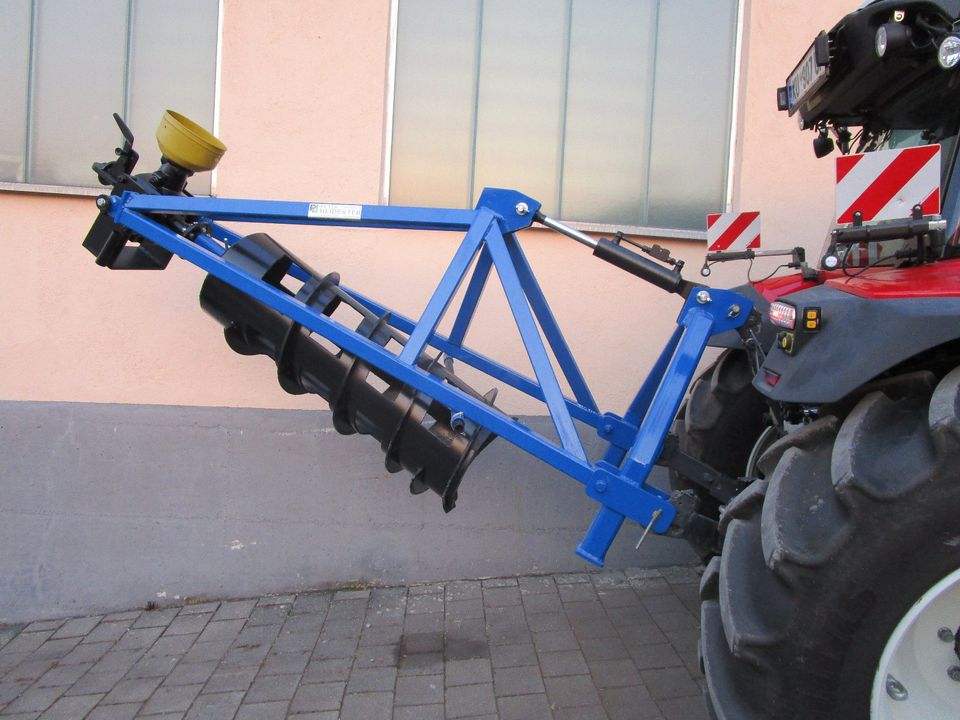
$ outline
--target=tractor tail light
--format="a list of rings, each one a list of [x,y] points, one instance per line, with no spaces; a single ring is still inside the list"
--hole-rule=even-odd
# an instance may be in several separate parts
[[[770,305],[769,311],[769,316],[770,320],[773,325],[791,330],[795,329],[796,318],[797,312],[795,307],[787,303],[780,301],[776,301]]]

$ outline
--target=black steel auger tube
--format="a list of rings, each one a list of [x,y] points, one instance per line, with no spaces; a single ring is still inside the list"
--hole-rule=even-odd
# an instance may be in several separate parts
[[[307,328],[213,275],[207,276],[200,294],[201,307],[224,327],[225,339],[233,351],[246,355],[265,355],[276,361],[278,382],[290,394],[314,393],[326,399],[331,407],[335,429],[342,434],[362,433],[376,438],[385,454],[387,471],[408,470],[413,476],[409,489],[416,494],[431,488],[442,497],[445,512],[455,507],[459,484],[471,460],[495,437],[491,432],[468,423],[455,423],[451,409],[343,350],[322,345]],[[330,316],[342,303],[362,318],[355,332],[384,347],[392,341],[403,345],[407,338],[340,288],[338,274],[318,275],[263,233],[244,237],[228,249],[223,257],[247,272],[282,290],[282,281],[294,262],[311,276],[296,293],[296,299],[320,313]],[[417,365],[440,379],[477,398],[492,403],[492,395],[483,398],[435,359],[422,356]]]

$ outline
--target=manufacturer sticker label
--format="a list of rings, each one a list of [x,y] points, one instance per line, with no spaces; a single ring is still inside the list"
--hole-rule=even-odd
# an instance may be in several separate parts
[[[307,218],[316,219],[359,221],[362,219],[362,205],[331,204],[323,203],[309,203],[308,209]]]

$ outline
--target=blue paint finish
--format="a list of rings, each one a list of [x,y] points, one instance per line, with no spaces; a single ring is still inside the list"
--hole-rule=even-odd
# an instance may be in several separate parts
[[[711,334],[712,324],[708,314],[698,313],[685,317],[685,331],[670,364],[642,422],[635,441],[628,454],[624,475],[644,482],[661,450],[664,438],[675,416],[684,393],[695,371],[705,345]],[[661,432],[660,437],[653,437],[655,432]]]
[[[334,206],[326,211],[305,203],[141,195],[128,192],[110,199],[110,215],[117,222],[242,291],[367,362],[477,423],[585,485],[586,494],[600,504],[598,514],[576,552],[599,566],[626,517],[646,526],[655,512],[661,512],[651,531],[666,532],[676,514],[667,494],[646,483],[709,337],[740,326],[750,314],[752,302],[731,291],[708,289],[709,299],[696,292],[683,305],[676,329],[622,418],[612,413],[601,414],[513,232],[529,225],[540,206],[538,202],[512,190],[486,189],[476,210],[360,206]],[[225,248],[241,238],[234,231],[219,225],[218,221],[261,222],[460,231],[467,232],[418,323],[348,288],[342,289],[410,337],[399,356],[221,258]],[[560,446],[497,409],[472,397],[416,366],[416,360],[428,345],[545,403],[560,440]],[[462,345],[492,267],[496,268],[536,380]],[[573,419],[592,425],[609,445],[603,460],[594,464],[587,460]],[[192,239],[180,235],[162,224],[163,215],[171,213],[199,218],[210,228]],[[478,254],[478,258],[448,339],[435,331]],[[540,330],[576,398],[565,397]],[[309,279],[302,267],[294,266],[289,273],[301,280]]]
[[[495,188],[485,188],[478,199],[477,208],[488,208],[498,215],[501,231],[505,234],[529,227],[541,206],[540,202],[514,190]]]
[[[579,556],[600,567],[604,567],[605,555],[623,524],[625,516],[604,506],[598,512],[584,538],[576,548],[576,552]]]
[[[618,512],[645,526],[655,510],[660,509],[662,514],[653,529],[658,532],[663,532],[668,528],[676,512],[674,507],[668,503],[669,496],[659,489],[624,476],[617,467],[601,461],[596,464],[595,471],[586,487],[586,493],[607,508]]]
[[[613,413],[603,413],[602,422],[597,430],[597,435],[610,444],[602,460],[618,467],[633,443],[638,429],[637,425],[633,424]]]
[[[619,425],[610,422],[610,431],[603,436],[611,444],[602,460],[618,467],[622,464],[627,452],[635,441],[639,426],[644,417],[669,365],[670,361],[683,334],[683,327],[677,326],[647,377],[642,384]]]
[[[545,348],[516,269],[513,264],[504,236],[492,229],[487,233],[487,244],[521,337],[563,448],[582,461],[586,459],[583,447],[565,403],[565,399]]]
[[[400,361],[409,364],[415,364],[428,341],[435,331],[438,324],[459,287],[480,247],[484,237],[495,220],[494,216],[488,209],[482,209],[477,212],[477,217],[460,246],[423,312],[421,319],[414,329],[399,356]]]
[[[684,394],[692,379],[707,343],[712,335],[738,327],[752,309],[752,302],[732,291],[710,289],[711,302],[700,304],[695,297],[700,293],[691,294],[680,313],[679,324],[683,332],[669,365],[664,372],[662,381],[645,414],[635,441],[629,452],[624,474],[644,481],[662,449],[664,439],[678,410]],[[735,317],[729,317],[730,309],[733,305],[740,309]]]
[[[478,259],[466,291],[460,311],[455,320],[449,339],[451,343],[458,346],[462,345],[489,276],[492,265],[492,259],[488,250],[484,247]]]
[[[430,344],[448,355],[465,363],[541,402],[545,402],[542,391],[535,381],[516,371],[499,364],[494,360],[476,351],[454,344],[446,337],[436,332],[431,339]],[[367,308],[378,315],[389,313],[389,325],[408,334],[415,328],[415,322],[399,313],[391,311],[383,305],[341,285],[342,289]],[[567,397],[566,402],[568,410],[574,418],[596,428],[600,427],[603,418],[599,413],[584,407]]]
[[[656,509],[661,509],[661,514],[651,530],[661,533],[668,529],[675,515],[675,510],[664,493],[646,484],[651,470],[662,449],[663,443],[709,339],[713,334],[737,327],[753,307],[750,301],[730,291],[710,290],[708,303],[699,301],[695,292],[688,298],[681,311],[677,329],[635,398],[628,413],[629,420],[643,417],[622,469],[603,462],[597,464],[598,470],[586,487],[586,494],[604,505],[584,542],[590,555],[603,558],[613,538],[608,532],[613,523],[607,515],[608,510],[632,518],[646,527]],[[607,452],[610,459],[617,459],[622,451],[614,446]],[[739,309],[735,315],[730,310],[735,306]]]
[[[325,337],[348,352],[379,368],[446,405],[462,408],[466,416],[568,475],[585,484],[593,469],[585,460],[565,451],[499,410],[477,400],[419,368],[402,363],[392,353],[334,320],[312,310],[294,298],[250,275],[139,213],[120,210],[117,221],[177,255],[282,313],[307,328]]]
[[[678,326],[672,334],[649,374],[642,384],[638,392],[624,416],[624,420],[635,427],[638,427],[646,415],[648,409],[684,333],[683,326]],[[630,445],[624,446],[627,450],[632,444],[632,440]]]
[[[598,410],[596,403],[548,304],[515,235],[511,233],[505,237],[511,259],[516,269],[525,294],[540,326],[577,400],[583,405],[593,410]]]
[[[203,233],[197,237],[195,241],[199,246],[212,253],[218,256],[222,255],[226,248],[210,236]]]
[[[352,220],[321,218],[311,218],[309,214],[311,203],[282,201],[227,199],[222,198],[146,195],[127,192],[118,197],[113,196],[114,201],[120,200],[127,209],[147,213],[165,213],[198,215],[215,220],[230,220],[244,222],[266,222],[278,224],[297,224],[346,227],[365,227],[459,231],[467,231],[476,218],[476,210],[466,210],[366,205],[354,206],[361,208],[361,220]]]

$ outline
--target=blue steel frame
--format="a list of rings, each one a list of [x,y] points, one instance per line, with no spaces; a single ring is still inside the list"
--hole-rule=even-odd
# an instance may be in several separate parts
[[[655,519],[651,530],[661,534],[670,527],[676,512],[666,493],[646,483],[701,356],[711,335],[741,326],[753,308],[751,300],[729,290],[705,289],[691,294],[680,311],[675,331],[623,416],[600,411],[522,251],[515,232],[531,225],[541,203],[516,191],[487,188],[474,210],[378,206],[321,206],[311,203],[148,195],[129,192],[110,197],[107,211],[113,220],[323,336],[350,353],[419,390],[578,481],[601,507],[576,553],[599,567],[626,517],[646,527]],[[398,355],[235,266],[220,256],[241,237],[218,221],[457,231],[466,233],[419,320],[410,319],[350,289],[341,288],[376,314],[388,314],[390,324],[410,337]],[[559,445],[497,409],[472,397],[416,366],[416,360],[428,345],[546,404],[559,440]],[[465,337],[491,269],[497,272],[535,375],[532,379],[463,345]],[[577,420],[593,428],[609,445],[601,461],[589,461],[573,421]],[[157,221],[167,214],[198,216],[209,231],[189,239]],[[472,266],[473,271],[448,337],[436,330]],[[550,350],[575,397],[566,397],[551,362]],[[296,265],[289,274],[305,282],[308,274]]]

